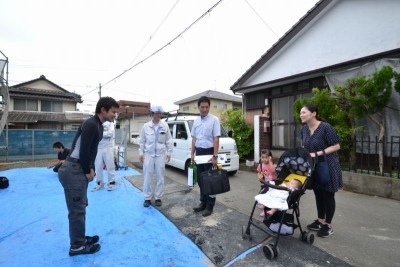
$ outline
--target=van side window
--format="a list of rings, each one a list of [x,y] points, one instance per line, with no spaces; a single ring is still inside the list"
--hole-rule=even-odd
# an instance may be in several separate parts
[[[179,123],[177,124],[176,125],[176,136],[177,134],[176,138],[178,139],[182,139],[186,140],[188,138],[185,126],[183,123]]]
[[[174,138],[173,134],[173,130],[174,124],[168,124],[172,138]]]

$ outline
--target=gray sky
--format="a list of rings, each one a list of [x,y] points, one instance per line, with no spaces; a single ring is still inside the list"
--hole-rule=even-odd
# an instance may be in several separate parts
[[[180,36],[183,31],[204,13],[218,2],[217,0],[117,0],[113,1],[97,0],[75,0],[65,1],[43,0],[0,0],[0,49],[9,59],[9,86],[37,78],[41,75],[68,90],[82,95],[84,102],[96,102],[98,98],[98,89],[99,83],[103,84],[102,96],[111,96],[118,100],[146,101],[163,106],[166,111],[178,108],[172,103],[209,89],[231,94],[230,86],[247,70],[315,4],[318,0],[224,0]],[[131,69],[114,81],[105,84],[130,68]],[[149,56],[166,45],[167,46],[155,55]],[[171,41],[178,36],[176,40],[167,45]]]

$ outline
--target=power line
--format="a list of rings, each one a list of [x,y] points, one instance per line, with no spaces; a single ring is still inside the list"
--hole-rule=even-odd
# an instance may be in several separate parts
[[[137,55],[134,58],[129,64],[128,67],[136,61],[136,60],[147,46],[152,40],[155,36],[158,31],[165,22],[177,5],[179,1],[180,0],[177,0],[170,10],[169,11],[165,17],[161,22],[153,33],[152,33],[147,41],[139,51]]]
[[[103,87],[122,76],[123,75],[137,66],[160,52],[179,38],[185,33],[193,26],[205,16],[212,11],[215,7],[219,5],[223,0],[220,0],[205,12],[198,18],[175,37],[173,39],[163,46],[143,59],[121,73],[112,79],[102,85]],[[91,91],[97,90],[97,88],[93,90]]]
[[[248,4],[248,5],[253,11],[261,20],[268,28],[278,39],[279,37],[275,32],[268,24],[259,14],[250,4],[247,0],[244,1]]]
[[[102,85],[102,87],[106,86],[107,85],[113,81],[117,79],[132,69],[160,52],[164,49],[171,44],[185,33],[193,26],[205,16],[212,11],[215,7],[219,5],[223,0],[220,0],[205,12],[198,18],[187,27],[180,33],[170,41],[166,44],[151,54],[124,71],[112,79]],[[89,94],[99,89],[99,87],[97,87],[81,95],[82,96]]]

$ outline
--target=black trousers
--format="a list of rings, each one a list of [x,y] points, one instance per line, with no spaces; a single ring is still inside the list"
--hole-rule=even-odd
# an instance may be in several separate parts
[[[326,219],[325,220],[326,223],[331,224],[335,211],[335,199],[334,197],[335,193],[319,189],[314,189],[314,191],[316,203],[318,215],[318,218],[322,219]]]
[[[214,205],[215,205],[216,197],[214,196],[210,197],[210,195],[207,195],[203,194],[204,190],[203,185],[203,180],[200,174],[205,171],[207,171],[211,169],[212,165],[212,163],[207,163],[205,164],[198,164],[196,165],[197,169],[197,176],[198,182],[200,189],[200,202],[206,204],[206,205],[208,209],[213,209]],[[196,155],[200,156],[201,155],[213,155],[214,151],[214,147],[208,148],[197,148],[196,146]]]

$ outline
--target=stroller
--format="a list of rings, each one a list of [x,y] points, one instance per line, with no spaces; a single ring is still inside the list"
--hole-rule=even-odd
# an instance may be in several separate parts
[[[274,185],[266,182],[262,183],[259,194],[264,194],[271,188],[288,191],[289,195],[287,199],[288,210],[277,211],[272,215],[264,219],[262,224],[257,221],[253,221],[253,217],[257,204],[255,200],[247,226],[242,227],[242,238],[252,240],[250,227],[253,226],[273,237],[275,241],[263,246],[264,256],[271,260],[277,257],[279,253],[278,245],[279,235],[292,235],[297,227],[300,229],[300,240],[309,244],[313,244],[314,240],[314,234],[309,231],[303,231],[299,220],[300,214],[299,206],[300,198],[311,185],[311,177],[314,167],[312,159],[309,153],[301,147],[287,150],[283,153],[279,160],[276,168],[277,178]],[[295,178],[303,183],[300,189],[292,191],[286,187],[280,186],[279,185],[287,182]],[[264,210],[265,215],[269,208],[267,206]],[[294,219],[296,217],[296,223]],[[292,212],[287,211],[292,210]]]

